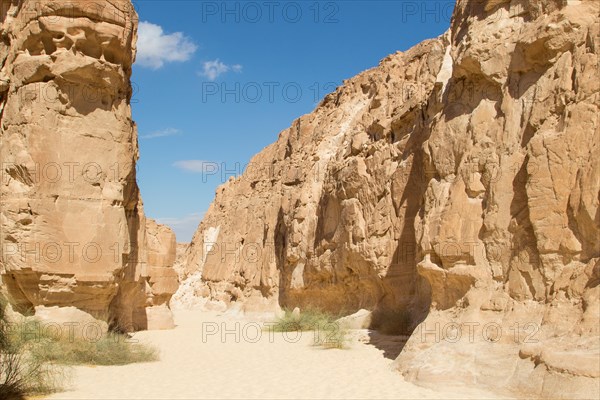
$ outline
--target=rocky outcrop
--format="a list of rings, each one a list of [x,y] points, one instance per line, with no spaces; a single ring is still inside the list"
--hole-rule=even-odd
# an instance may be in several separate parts
[[[173,265],[173,268],[177,274],[178,277],[181,281],[187,275],[185,263],[186,261],[186,256],[189,245],[189,243],[176,243],[176,252],[175,261]]]
[[[600,290],[600,214],[599,210],[600,166],[597,155],[600,138],[598,111],[600,100],[598,77],[598,1],[538,1],[525,3],[505,1],[484,3],[458,2],[450,33],[452,72],[441,99],[440,119],[431,123],[425,152],[435,172],[423,198],[422,212],[415,223],[419,240],[418,270],[431,287],[432,311],[414,333],[396,363],[406,376],[426,383],[435,376],[546,397],[596,397],[600,392],[599,300]],[[572,368],[575,359],[580,368]]]
[[[135,54],[137,16],[130,1],[112,0],[100,2],[31,1],[1,0],[0,5],[1,16],[0,36],[0,156],[2,180],[0,187],[0,270],[4,289],[14,308],[22,312],[32,310],[51,319],[71,318],[73,308],[93,318],[129,330],[158,327],[157,319],[168,320],[170,313],[166,306],[177,285],[176,275],[170,269],[174,260],[175,242],[173,233],[145,218],[136,178],[135,166],[138,156],[137,131],[131,116],[131,69]]]
[[[420,382],[479,384],[512,393],[570,397],[598,395],[600,288],[599,134],[598,2],[561,0],[458,0],[450,29],[445,35],[384,59],[379,66],[347,81],[324,99],[314,112],[300,118],[273,143],[252,159],[245,173],[220,187],[188,250],[186,292],[224,303],[242,301],[247,309],[314,306],[351,313],[363,308],[374,310],[380,321],[409,313],[413,322],[402,328],[412,334],[395,364],[407,378]]]
[[[412,220],[418,210],[419,192],[411,193],[412,198],[404,202],[393,196],[403,189],[396,186],[409,175],[418,143],[405,129],[421,129],[419,106],[433,89],[446,52],[445,38],[426,42],[405,53],[399,53],[385,59],[380,66],[351,79],[335,92],[327,96],[314,112],[295,121],[292,127],[280,134],[279,140],[252,159],[245,174],[218,189],[217,194],[191,244],[187,265],[190,270],[201,267],[203,279],[217,298],[225,302],[242,298],[247,302],[265,298],[273,304],[292,307],[309,303],[332,309],[375,307],[383,298],[392,305],[407,304],[415,293],[416,270],[413,259],[402,259],[397,243],[415,243]],[[416,121],[407,128],[392,119],[398,113]]]
[[[174,268],[176,259],[177,244],[174,232],[166,226],[158,224],[153,220],[148,219],[146,225],[146,230],[147,266],[146,275],[147,284],[146,291],[147,298],[146,305],[147,329],[165,329],[174,327],[174,321],[169,307],[169,303],[173,294],[177,291],[179,284],[178,274]]]

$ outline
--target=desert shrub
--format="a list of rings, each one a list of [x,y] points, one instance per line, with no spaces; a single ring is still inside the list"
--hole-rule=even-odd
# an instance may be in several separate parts
[[[67,365],[122,365],[134,363],[155,361],[159,358],[156,349],[145,344],[137,343],[125,334],[110,332],[104,334],[97,340],[92,340],[72,335],[62,332],[54,332],[47,330],[37,321],[28,321],[15,325],[10,334],[11,342],[28,347],[31,354],[34,358],[43,362]]]
[[[345,348],[348,341],[348,330],[342,326],[337,320],[339,316],[316,309],[307,309],[295,316],[291,310],[284,310],[284,315],[276,320],[272,329],[277,332],[288,332],[297,331],[301,332],[310,331],[314,331],[313,344],[326,348]]]
[[[92,340],[46,328],[40,322],[29,318],[10,323],[6,321],[4,313],[5,307],[0,303],[0,400],[9,399],[21,399],[30,395],[45,394],[61,390],[68,377],[66,365],[121,365],[133,363],[154,361],[158,359],[158,352],[152,347],[132,341],[128,335],[110,332],[101,336],[98,340]]]
[[[28,347],[19,341],[12,342],[12,326],[8,322],[4,313],[6,304],[0,297],[0,399],[22,399],[25,395],[38,394],[46,394],[55,391],[60,388],[60,382],[64,376],[64,369],[51,363],[45,363],[32,355],[29,351]]]
[[[316,330],[325,325],[335,322],[336,318],[331,314],[315,309],[308,309],[303,311],[298,315],[294,315],[292,311],[288,310],[284,310],[284,315],[276,320],[273,327],[274,331],[279,332],[308,331]]]
[[[313,340],[314,345],[326,348],[334,348],[343,349],[348,347],[349,337],[349,331],[340,322],[331,322],[333,323],[326,324],[320,327],[315,333]]]
[[[411,313],[405,309],[381,309],[373,312],[370,328],[386,335],[401,335],[410,336],[413,329],[413,319]]]
[[[93,341],[77,338],[73,340],[46,340],[42,342],[34,348],[33,353],[38,359],[48,362],[71,365],[122,365],[134,363],[157,361],[158,357],[158,352],[153,348],[143,344],[135,343],[131,343],[129,337],[121,334],[112,333],[108,333],[97,341]]]
[[[57,365],[45,363],[33,357],[21,348],[11,351],[4,350],[0,352],[0,399],[17,399],[22,398],[26,395],[37,394],[47,394],[56,391],[60,389],[65,371]]]

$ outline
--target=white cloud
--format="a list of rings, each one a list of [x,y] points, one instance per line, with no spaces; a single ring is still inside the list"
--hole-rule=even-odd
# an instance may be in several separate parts
[[[178,242],[190,242],[193,236],[204,216],[204,213],[194,213],[180,217],[157,218],[156,220],[158,223],[166,225],[172,228],[176,235]]]
[[[136,61],[139,65],[153,69],[160,69],[165,63],[172,62],[181,62],[189,60],[198,47],[193,42],[181,32],[177,32],[169,34],[165,34],[161,26],[144,21],[139,24],[138,32],[137,53]]]
[[[145,139],[151,139],[155,138],[172,136],[180,134],[180,130],[173,128],[167,128],[162,130],[153,132],[145,135],[140,135],[140,138]]]
[[[172,165],[180,169],[188,172],[199,173],[214,172],[218,170],[219,166],[217,163],[208,161],[200,160],[181,160],[176,162]]]
[[[242,72],[243,66],[238,64],[232,65],[227,65],[222,62],[218,59],[212,61],[208,61],[203,63],[203,70],[200,74],[205,77],[211,81],[213,81],[223,74],[232,71],[238,73]]]

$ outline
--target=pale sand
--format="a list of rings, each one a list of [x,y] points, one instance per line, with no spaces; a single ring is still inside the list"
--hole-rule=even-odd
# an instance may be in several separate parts
[[[135,339],[152,344],[160,349],[160,362],[106,367],[74,367],[70,391],[49,396],[54,399],[176,399],[225,398],[316,398],[324,399],[369,398],[379,399],[390,398],[429,399],[464,398],[489,398],[494,396],[487,393],[466,388],[444,391],[443,387],[437,392],[404,381],[401,375],[390,368],[391,360],[384,357],[382,351],[371,345],[354,341],[348,350],[326,350],[312,345],[312,333],[304,332],[297,343],[293,343],[279,333],[262,332],[260,340],[255,344],[241,337],[238,344],[233,333],[229,335],[223,341],[220,334],[211,336],[204,342],[201,333],[209,328],[205,323],[227,324],[228,329],[235,330],[236,321],[240,323],[238,332],[246,332],[247,338],[252,340],[257,334],[257,325],[248,326],[247,322],[216,314],[196,311],[177,311],[175,315],[177,326],[174,330],[138,332]],[[294,333],[290,333],[289,339],[294,339]]]

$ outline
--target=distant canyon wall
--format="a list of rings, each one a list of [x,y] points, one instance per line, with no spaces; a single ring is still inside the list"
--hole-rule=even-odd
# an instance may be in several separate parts
[[[179,283],[172,267],[175,256],[175,236],[169,229],[145,218],[135,168],[138,157],[137,129],[131,117],[131,74],[135,53],[137,15],[129,0],[87,1],[2,1],[0,33],[0,159],[2,180],[0,184],[0,271],[4,293],[15,310],[53,320],[64,320],[87,317],[127,330],[173,326],[168,303]]]

